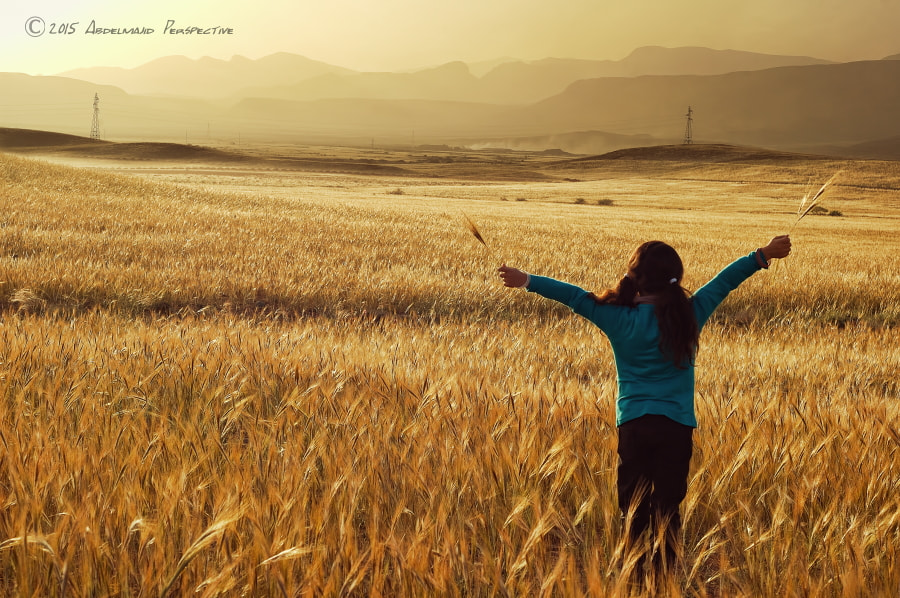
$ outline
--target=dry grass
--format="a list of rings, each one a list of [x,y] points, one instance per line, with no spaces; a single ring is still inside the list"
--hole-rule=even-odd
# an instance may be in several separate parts
[[[715,202],[730,182],[687,201],[710,210],[683,210],[665,181],[656,180],[657,204],[631,203],[599,181],[560,186],[558,203],[488,201],[492,186],[478,189],[484,197],[435,202],[428,183],[405,182],[402,198],[387,194],[391,181],[317,180],[297,189],[216,192],[71,169],[2,156],[0,166],[0,435],[0,593],[28,596],[285,595],[626,595],[616,564],[620,537],[615,492],[614,376],[610,351],[599,333],[552,305],[498,285],[493,260],[479,249],[457,216],[464,209],[513,265],[599,288],[615,280],[632,248],[642,239],[660,237],[678,247],[688,267],[687,287],[696,287],[735,256],[747,253],[789,223],[794,194],[788,194],[784,211],[752,218]],[[759,274],[730,298],[702,336],[698,375],[696,454],[684,516],[687,571],[675,591],[696,596],[891,595],[900,585],[900,410],[897,210],[888,203],[843,219],[809,217],[795,235],[789,276]],[[617,202],[610,209],[565,204],[565,196],[592,186]]]

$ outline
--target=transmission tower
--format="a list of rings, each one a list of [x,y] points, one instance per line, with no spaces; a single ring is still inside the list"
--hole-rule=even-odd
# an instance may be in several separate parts
[[[97,93],[95,93],[95,97],[93,103],[93,114],[90,138],[93,140],[100,140],[99,112],[99,97]]]
[[[693,144],[692,135],[692,109],[689,105],[688,111],[686,115],[686,124],[683,142],[683,144]]]

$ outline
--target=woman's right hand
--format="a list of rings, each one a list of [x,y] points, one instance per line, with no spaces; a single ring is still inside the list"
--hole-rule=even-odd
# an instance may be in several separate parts
[[[503,264],[498,270],[501,279],[506,287],[517,288],[522,287],[527,283],[528,277],[526,273],[515,268],[509,267]]]
[[[773,238],[765,247],[761,248],[766,261],[776,258],[783,258],[788,256],[791,251],[791,243],[789,235],[781,235]]]

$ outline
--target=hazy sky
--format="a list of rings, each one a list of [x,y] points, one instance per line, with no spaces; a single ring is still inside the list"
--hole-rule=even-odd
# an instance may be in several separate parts
[[[459,60],[473,62],[507,56],[530,60],[546,57],[621,59],[637,47],[648,45],[672,47],[692,45],[780,54],[805,55],[840,61],[882,58],[900,52],[900,0],[81,0],[2,0],[0,7],[0,71],[50,75],[74,68],[94,66],[137,66],[158,57],[179,54],[194,58],[209,56],[226,59],[236,54],[255,59],[281,50],[358,70],[402,70]],[[174,28],[232,28],[233,34],[174,34],[163,31],[170,20]],[[87,33],[93,22],[94,29],[154,28],[152,34]]]

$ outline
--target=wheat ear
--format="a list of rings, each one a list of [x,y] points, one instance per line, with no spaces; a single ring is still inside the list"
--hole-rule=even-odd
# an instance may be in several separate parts
[[[464,218],[466,227],[471,233],[484,247],[492,258],[497,259],[492,249],[486,242],[483,236],[473,221],[463,212],[463,218]]]
[[[819,200],[826,191],[834,182],[840,172],[840,171],[830,177],[815,194],[810,200],[808,192],[801,200],[800,205],[798,208],[798,216],[791,228],[793,228],[801,220],[818,204]],[[809,201],[807,206],[807,200]]]

